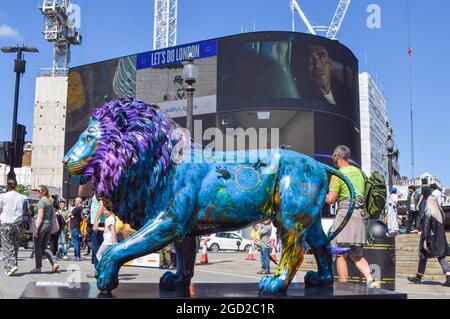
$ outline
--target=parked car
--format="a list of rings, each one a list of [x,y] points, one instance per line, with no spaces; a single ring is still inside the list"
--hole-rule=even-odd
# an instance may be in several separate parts
[[[201,240],[206,240],[206,245],[208,250],[215,252],[222,250],[239,250],[247,252],[250,248],[252,241],[243,238],[239,235],[235,233],[231,232],[221,232],[213,234],[208,236],[202,237]]]

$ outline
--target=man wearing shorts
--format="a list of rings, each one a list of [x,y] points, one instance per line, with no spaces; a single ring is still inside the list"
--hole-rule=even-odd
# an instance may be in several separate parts
[[[347,258],[349,256],[355,264],[358,270],[363,274],[367,281],[367,286],[371,288],[379,288],[379,285],[371,275],[370,269],[366,260],[363,256],[363,246],[366,240],[366,234],[365,221],[362,215],[364,204],[365,180],[362,174],[361,170],[351,165],[349,161],[351,153],[350,149],[346,145],[341,145],[336,147],[333,153],[333,163],[339,170],[350,179],[355,189],[356,197],[355,209],[348,223],[335,239],[338,247],[343,247],[350,248],[350,251],[336,257],[336,268],[341,282],[347,282],[348,276]],[[326,198],[326,204],[332,205],[338,202],[338,210],[333,225],[334,230],[340,225],[348,210],[350,203],[350,191],[343,181],[334,175],[330,181],[329,191]]]

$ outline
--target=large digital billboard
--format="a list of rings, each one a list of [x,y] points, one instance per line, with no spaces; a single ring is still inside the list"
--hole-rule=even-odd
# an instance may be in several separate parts
[[[331,113],[346,117],[359,126],[359,112],[358,73],[357,60],[351,52],[344,46],[335,41],[321,37],[298,33],[282,32],[265,32],[239,35],[220,39],[219,44],[218,75],[218,111],[241,109],[284,108],[294,108]]]

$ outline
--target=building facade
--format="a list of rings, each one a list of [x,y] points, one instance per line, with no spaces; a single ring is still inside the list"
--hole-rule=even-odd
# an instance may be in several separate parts
[[[426,172],[421,175],[413,179],[409,179],[405,177],[398,181],[395,186],[399,189],[399,200],[406,200],[408,193],[408,186],[416,186],[416,191],[421,192],[422,180],[427,180],[428,186],[432,184],[436,184],[439,189],[441,190],[442,194],[443,205],[450,205],[450,189],[445,187],[439,178],[428,172]]]
[[[362,168],[366,175],[370,176],[371,172],[378,171],[383,175],[388,182],[388,160],[386,144],[388,137],[388,132],[387,123],[389,123],[386,100],[368,72],[359,73],[360,112],[361,126],[361,156]]]
[[[40,185],[46,185],[50,188],[55,189],[57,194],[61,194],[63,182],[63,166],[62,161],[64,154],[64,143],[66,115],[68,78],[67,76],[47,76],[43,75],[36,79],[36,86],[33,131],[33,155],[31,165],[31,187],[35,188]]]

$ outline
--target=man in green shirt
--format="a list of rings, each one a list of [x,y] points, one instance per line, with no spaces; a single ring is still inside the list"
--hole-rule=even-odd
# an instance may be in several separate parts
[[[347,225],[335,239],[338,247],[346,247],[350,248],[350,252],[336,256],[336,268],[341,282],[347,282],[348,276],[347,258],[350,257],[358,269],[365,277],[367,281],[367,286],[371,288],[379,288],[380,286],[375,281],[371,274],[369,266],[366,260],[363,256],[363,246],[366,240],[366,234],[365,221],[362,215],[364,205],[365,179],[361,170],[351,165],[349,161],[351,153],[350,149],[346,145],[341,145],[336,147],[333,153],[333,163],[340,171],[349,178],[354,187],[356,195],[356,202],[354,212]],[[333,225],[334,230],[340,225],[346,214],[350,204],[350,191],[343,181],[335,176],[333,176],[330,182],[329,191],[326,198],[326,203],[332,205],[338,202],[338,210]]]

